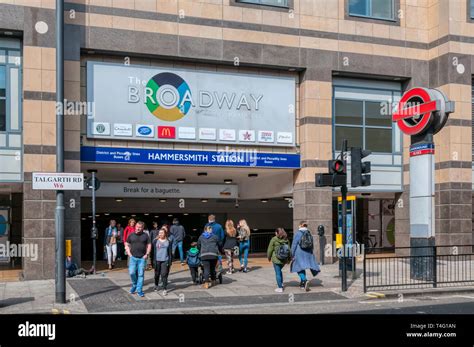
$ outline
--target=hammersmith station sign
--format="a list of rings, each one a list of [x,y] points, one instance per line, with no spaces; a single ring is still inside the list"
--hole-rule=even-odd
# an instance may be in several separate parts
[[[97,138],[150,141],[216,143],[233,145],[274,146],[295,146],[295,78],[291,76],[275,76],[222,72],[140,66],[128,66],[98,62],[88,62],[87,68],[88,72],[88,101],[93,103],[92,111],[88,116],[87,135],[91,138]]]

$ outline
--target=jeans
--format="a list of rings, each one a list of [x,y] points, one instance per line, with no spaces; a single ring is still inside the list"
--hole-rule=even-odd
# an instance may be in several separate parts
[[[122,242],[117,242],[117,257],[120,261],[121,260],[124,258],[125,258],[125,252],[124,243]]]
[[[117,257],[117,244],[113,244],[109,245],[106,245],[106,247],[108,263],[110,265],[114,263]]]
[[[184,262],[183,244],[183,241],[173,241],[172,248],[172,252],[173,258],[175,253],[176,247],[178,247],[178,249],[181,263],[182,262]]]
[[[300,277],[301,282],[303,282],[307,280],[306,274],[306,270],[301,270],[303,271],[298,272],[298,276]],[[320,272],[312,269],[310,269],[310,270],[311,274],[314,276],[315,276]]]
[[[248,262],[248,256],[250,245],[250,240],[245,240],[247,241],[241,241],[239,247],[239,261],[241,265],[241,267],[247,268]],[[244,257],[243,263],[242,260],[242,254]]]
[[[146,259],[134,257],[132,256],[133,257],[129,257],[129,272],[131,279],[133,288],[137,288],[135,289],[140,293],[143,289],[144,275],[146,263]]]
[[[204,282],[208,282],[210,276],[211,280],[216,280],[216,269],[217,259],[212,259],[210,260],[202,260],[202,264],[204,269],[204,276],[203,280]]]
[[[198,275],[198,267],[189,267],[192,279],[193,282],[195,283],[199,280]]]
[[[283,288],[283,279],[282,268],[285,266],[282,264],[277,264],[273,263],[274,271],[275,269],[276,280],[278,288]]]
[[[169,265],[168,261],[155,261],[155,277],[154,275],[155,286],[158,286],[160,277],[161,276],[162,281],[163,285],[163,289],[166,290],[167,288],[169,269]]]

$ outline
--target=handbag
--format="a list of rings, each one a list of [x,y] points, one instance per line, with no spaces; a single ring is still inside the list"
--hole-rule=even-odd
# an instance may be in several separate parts
[[[234,246],[233,251],[234,255],[237,256],[238,256],[240,251],[239,246]]]

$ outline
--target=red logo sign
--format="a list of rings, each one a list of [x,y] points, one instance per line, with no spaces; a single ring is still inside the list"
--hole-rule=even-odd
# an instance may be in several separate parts
[[[392,121],[397,123],[401,131],[408,135],[416,135],[426,130],[434,118],[433,113],[440,110],[440,101],[433,98],[429,90],[422,88],[413,88],[404,94],[400,101],[397,109],[392,117]]]
[[[176,135],[176,131],[175,127],[169,126],[158,126],[158,138],[175,139]]]

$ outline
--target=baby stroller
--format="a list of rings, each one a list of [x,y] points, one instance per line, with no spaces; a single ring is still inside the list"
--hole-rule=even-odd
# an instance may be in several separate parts
[[[220,265],[219,262],[216,265],[216,279],[218,280],[219,284],[222,284],[223,282],[223,274],[224,270],[221,263]],[[204,282],[204,268],[202,262],[201,263],[199,266],[199,273],[198,277],[199,279],[199,284],[203,284]]]

